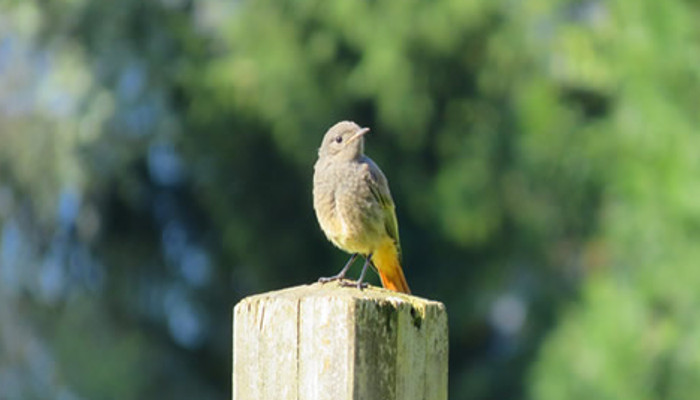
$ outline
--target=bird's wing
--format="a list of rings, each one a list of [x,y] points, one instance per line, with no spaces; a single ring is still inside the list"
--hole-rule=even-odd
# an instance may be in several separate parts
[[[382,208],[385,226],[388,235],[392,238],[396,245],[397,250],[400,256],[401,252],[397,219],[395,212],[395,206],[389,189],[388,182],[382,171],[371,159],[367,158],[367,163],[369,167],[369,173],[367,176],[367,181],[373,197]]]

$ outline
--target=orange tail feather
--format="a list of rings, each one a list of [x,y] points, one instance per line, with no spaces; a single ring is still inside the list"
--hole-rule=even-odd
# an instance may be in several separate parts
[[[405,278],[400,262],[398,252],[392,239],[387,239],[372,255],[373,264],[376,266],[383,286],[388,289],[409,294],[411,293]]]

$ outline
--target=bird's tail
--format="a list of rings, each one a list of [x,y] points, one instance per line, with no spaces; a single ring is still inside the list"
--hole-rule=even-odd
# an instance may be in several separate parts
[[[372,261],[377,269],[383,286],[388,289],[409,294],[411,293],[405,278],[400,262],[398,250],[394,242],[391,238],[387,238],[372,254]]]

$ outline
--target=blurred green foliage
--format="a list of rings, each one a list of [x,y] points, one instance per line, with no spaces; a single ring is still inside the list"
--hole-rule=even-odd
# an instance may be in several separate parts
[[[310,182],[317,147],[325,130],[337,120],[350,119],[372,128],[365,148],[387,174],[397,206],[407,279],[417,295],[444,301],[450,316],[450,397],[456,399],[641,399],[688,399],[700,391],[700,267],[700,24],[700,5],[685,0],[469,1],[262,0],[237,2],[173,0],[121,2],[6,0],[0,4],[0,302],[0,398],[49,398],[227,398],[229,391],[231,306],[244,295],[308,282],[337,271],[346,256],[325,241],[312,214]]]

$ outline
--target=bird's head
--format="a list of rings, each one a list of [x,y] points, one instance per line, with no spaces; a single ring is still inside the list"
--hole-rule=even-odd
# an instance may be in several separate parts
[[[325,134],[318,153],[320,158],[324,158],[331,157],[335,159],[346,160],[351,160],[362,155],[364,151],[364,135],[369,132],[369,128],[362,128],[355,123],[350,121],[341,121],[332,126]]]

